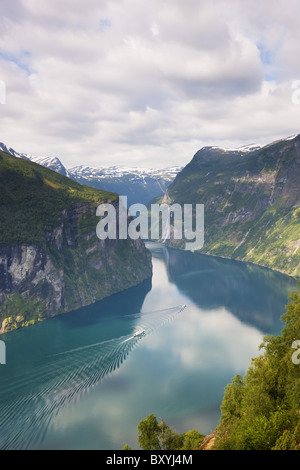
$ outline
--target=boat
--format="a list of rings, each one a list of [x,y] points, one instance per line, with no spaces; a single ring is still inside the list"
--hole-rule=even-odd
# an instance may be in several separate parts
[[[145,330],[142,328],[138,330],[134,333],[133,337],[136,337],[145,335],[146,331],[145,333]]]

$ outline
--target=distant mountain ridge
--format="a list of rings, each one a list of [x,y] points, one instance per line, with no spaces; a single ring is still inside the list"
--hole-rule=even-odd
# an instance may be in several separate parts
[[[300,134],[273,142],[263,147],[253,146],[237,149],[225,149],[218,147],[204,147],[197,152],[191,161],[177,176],[167,189],[161,201],[171,204],[204,204],[205,214],[205,241],[201,252],[222,257],[249,261],[287,273],[296,277],[300,277]],[[180,248],[180,243],[175,240],[171,243]]]
[[[96,188],[116,192],[123,196],[127,196],[129,205],[136,203],[146,203],[155,198],[163,195],[169,185],[174,179],[178,173],[183,168],[179,167],[172,167],[164,169],[150,169],[140,168],[118,167],[114,166],[101,168],[94,168],[83,166],[78,166],[68,170],[69,177],[78,182]]]
[[[139,203],[146,203],[156,197],[163,195],[169,185],[183,167],[175,166],[163,169],[153,169],[110,166],[110,167],[95,168],[88,166],[82,165],[67,169],[58,157],[39,157],[17,152],[3,143],[0,143],[0,150],[17,157],[29,160],[48,168],[64,176],[66,176],[78,182],[95,188],[118,193],[118,194],[128,196],[128,204]]]
[[[0,143],[0,150],[10,154],[13,156],[31,161],[32,161],[45,167],[57,172],[57,173],[70,177],[68,171],[57,157],[39,157],[17,152],[12,148],[3,143]]]

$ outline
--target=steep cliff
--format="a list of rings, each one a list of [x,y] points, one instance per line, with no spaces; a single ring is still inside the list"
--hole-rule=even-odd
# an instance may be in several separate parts
[[[300,134],[298,136],[275,142],[262,148],[231,150],[227,150],[216,147],[205,147],[198,151],[190,162],[170,185],[164,198],[164,202],[186,204],[204,204],[205,212],[205,242],[201,252],[209,254],[252,262],[282,271],[294,276],[300,276]]]
[[[96,207],[105,201],[110,201],[117,207],[117,195],[82,186],[52,171],[30,162],[18,159],[0,152],[0,187],[1,191],[0,208],[0,333],[7,332],[92,303],[105,297],[138,284],[152,275],[151,255],[141,240],[99,240],[96,235],[96,226],[99,220],[96,216]]]

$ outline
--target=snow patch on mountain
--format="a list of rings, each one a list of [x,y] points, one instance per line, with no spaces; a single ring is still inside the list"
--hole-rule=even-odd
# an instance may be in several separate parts
[[[217,146],[213,146],[209,148],[221,150],[225,152],[240,152],[245,153],[254,151],[258,150],[262,148],[260,145],[256,144],[250,144],[235,148],[225,148]]]
[[[71,168],[68,171],[72,178],[84,178],[89,179],[100,178],[110,178],[135,177],[141,178],[145,177],[158,178],[163,178],[167,180],[172,180],[182,168],[176,166],[163,169],[151,169],[135,167],[129,167],[121,166],[123,167],[112,166],[108,167],[94,168],[87,166],[82,165]]]
[[[48,168],[61,174],[68,177],[68,172],[64,166],[61,162],[58,157],[44,157],[30,156],[24,153],[20,153],[9,147],[5,143],[0,143],[0,150],[10,154],[15,157],[20,158],[26,159]]]
[[[65,176],[69,176],[68,171],[57,157],[37,157],[33,156],[28,159],[38,164],[48,168],[61,174]]]

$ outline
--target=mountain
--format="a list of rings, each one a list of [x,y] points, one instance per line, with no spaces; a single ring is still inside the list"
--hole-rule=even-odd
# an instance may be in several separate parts
[[[0,143],[0,149],[4,152],[14,156],[18,158],[21,158],[32,161],[38,164],[57,172],[65,176],[69,176],[68,171],[57,157],[44,157],[30,156],[24,153],[20,153],[15,151],[15,150],[3,143]]]
[[[300,134],[271,143],[263,147],[252,146],[238,149],[225,149],[218,147],[204,147],[197,152],[191,161],[176,177],[167,190],[162,200],[167,203],[192,204],[204,204],[205,216],[205,241],[201,253],[252,262],[296,276],[300,276]]]
[[[29,159],[27,155],[25,154],[21,154],[17,152],[13,149],[7,146],[4,143],[0,143],[0,150],[2,150],[4,152],[19,158]]]
[[[96,235],[96,227],[99,219],[96,215],[96,207],[101,203],[110,201],[117,208],[118,195],[81,185],[66,177],[26,159],[14,157],[0,150],[0,334],[93,303],[105,297],[138,284],[151,277],[152,271],[151,255],[141,240],[100,240]]]
[[[173,167],[160,170],[153,169],[118,167],[115,166],[98,169],[84,166],[79,166],[68,170],[70,177],[82,184],[88,185],[92,187],[99,188],[109,191],[114,191],[123,196],[127,196],[129,205],[136,203],[146,204],[148,201],[164,194],[169,184],[173,181],[177,174],[182,168],[178,167]]]
[[[160,170],[156,169],[134,168],[110,166],[112,167],[93,168],[88,166],[76,166],[67,170],[58,157],[42,157],[30,156],[26,154],[17,152],[3,143],[0,143],[0,149],[14,156],[32,161],[53,170],[82,184],[96,188],[115,192],[123,196],[127,196],[129,205],[136,203],[144,204],[157,197],[163,195],[169,185],[174,179],[182,167],[172,167]]]

